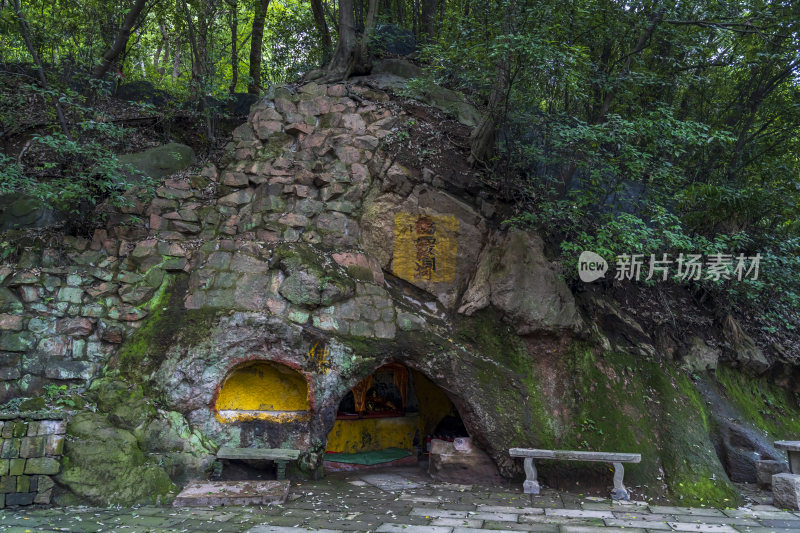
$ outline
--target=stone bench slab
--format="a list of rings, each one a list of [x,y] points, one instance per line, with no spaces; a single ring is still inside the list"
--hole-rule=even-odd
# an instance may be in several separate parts
[[[526,475],[526,479],[523,484],[523,491],[527,494],[540,494],[540,488],[537,476],[537,470],[533,462],[534,459],[543,459],[573,461],[608,462],[613,463],[614,469],[614,488],[611,495],[614,500],[629,500],[630,496],[623,483],[624,471],[623,463],[640,463],[642,454],[632,453],[598,452],[570,450],[553,450],[518,448],[511,448],[508,453],[512,457],[524,457],[524,468]]]
[[[604,462],[637,463],[641,462],[641,454],[631,453],[599,452],[585,451],[563,450],[528,449],[520,448],[513,448],[508,451],[511,457],[528,457],[538,459],[565,460],[570,461]]]
[[[795,451],[800,452],[800,441],[776,441],[774,444],[775,448],[788,451]]]
[[[792,474],[800,474],[800,441],[776,441],[775,446],[777,449],[786,450],[789,462],[789,469]]]
[[[276,476],[279,481],[285,479],[286,469],[286,463],[298,459],[301,453],[299,450],[291,449],[240,448],[228,447],[221,447],[216,455],[217,459],[240,460],[265,460],[274,461],[276,465]],[[215,467],[215,476],[220,477],[222,469],[222,463],[218,460]]]
[[[219,459],[252,460],[274,460],[292,461],[297,459],[300,455],[301,451],[292,449],[269,449],[247,448],[242,448],[222,447],[215,456]]]

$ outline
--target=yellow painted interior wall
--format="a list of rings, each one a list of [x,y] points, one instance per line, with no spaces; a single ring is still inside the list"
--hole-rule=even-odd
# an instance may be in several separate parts
[[[256,362],[240,368],[231,373],[222,386],[216,401],[216,410],[281,411],[306,411],[310,409],[307,382],[301,374],[284,365],[262,362]]]
[[[440,421],[447,415],[455,415],[456,413],[454,406],[444,391],[421,373],[414,370],[410,370],[420,410],[419,425],[420,434],[424,438],[425,435],[431,434]]]
[[[413,446],[413,438],[419,424],[419,415],[413,414],[402,417],[373,418],[345,420],[337,420],[328,436],[326,451],[333,452],[353,453],[377,450],[393,447],[411,450]]]
[[[453,404],[444,392],[421,373],[410,370],[419,406],[419,413],[400,417],[375,418],[336,420],[333,428],[329,434],[326,451],[333,452],[354,453],[394,447],[412,450],[414,433],[419,432],[420,439],[424,439],[425,435],[430,434],[445,416],[457,414]]]

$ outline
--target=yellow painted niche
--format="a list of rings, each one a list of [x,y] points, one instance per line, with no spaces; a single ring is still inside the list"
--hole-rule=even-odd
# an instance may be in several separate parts
[[[344,420],[340,419],[335,421],[334,426],[328,436],[326,451],[331,452],[353,453],[377,450],[393,447],[411,450],[413,446],[413,438],[419,424],[419,418],[417,414],[400,417],[374,418]]]
[[[215,404],[218,420],[225,422],[251,420],[269,420],[279,422],[286,422],[296,420],[308,420],[310,406],[307,383],[303,376],[287,366],[268,362],[256,362],[237,369],[226,379],[221,388]]]

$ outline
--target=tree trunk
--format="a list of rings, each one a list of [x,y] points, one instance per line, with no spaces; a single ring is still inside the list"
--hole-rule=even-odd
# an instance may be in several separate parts
[[[322,5],[322,0],[311,0],[312,11],[316,26],[321,35],[324,52],[323,53],[323,63],[327,63],[330,58],[331,50],[332,47],[330,33],[325,17]]]
[[[471,135],[471,147],[468,162],[473,165],[478,162],[487,162],[494,152],[497,138],[497,130],[505,116],[504,109],[510,82],[510,70],[507,60],[500,60],[489,100],[488,111]]]
[[[96,66],[92,73],[92,77],[97,79],[102,78],[109,69],[115,60],[124,50],[129,38],[131,30],[146,4],[146,0],[135,0],[134,4],[128,12],[118,33],[111,47],[104,53],[100,63]]]
[[[192,88],[194,97],[198,97],[198,88],[197,83],[200,77],[200,70],[202,67],[199,54],[197,41],[195,33],[193,20],[189,11],[186,0],[182,0],[182,5],[187,25],[191,55],[191,61],[192,81],[193,79]]]
[[[157,46],[155,53],[153,55],[153,68],[154,72],[159,72],[159,62],[160,62],[163,45],[163,41],[160,41]]]
[[[47,92],[48,86],[43,66],[37,53],[32,43],[28,24],[23,14],[19,0],[14,0],[14,7],[17,17],[21,35],[26,46],[35,64],[41,88]],[[58,98],[53,93],[51,100],[56,112],[57,118],[62,129],[67,138],[72,140],[65,116],[59,102]]]
[[[361,46],[361,55],[362,61],[368,61],[369,57],[369,52],[368,48],[372,39],[375,30],[378,6],[378,0],[369,0],[367,16],[365,24],[364,37],[363,35]]]
[[[165,65],[168,61],[170,57],[170,39],[165,26],[163,23],[159,25],[162,37],[164,44],[164,51],[163,60],[161,65],[158,71],[159,76],[163,76],[165,72]]]
[[[238,9],[237,0],[229,0],[229,5],[230,9],[229,14],[229,25],[231,33],[231,62],[232,74],[231,83],[229,87],[229,94],[233,94],[235,92],[238,81]]]
[[[254,19],[252,26],[249,73],[250,79],[248,86],[248,92],[254,94],[259,94],[261,86],[261,68],[263,37],[266,15],[269,4],[269,0],[256,0]]]
[[[332,80],[335,78],[344,79],[350,67],[357,59],[358,51],[353,6],[353,0],[339,0],[338,40],[336,48],[327,69],[328,77]]]
[[[174,85],[176,83],[180,75],[180,56],[181,52],[180,47],[181,42],[176,40],[175,47],[175,52],[173,60],[172,81]]]
[[[374,31],[378,4],[378,0],[370,0],[364,38],[360,44],[356,34],[353,6],[353,0],[339,0],[339,22],[337,47],[327,68],[326,81],[345,80],[352,75],[368,74],[371,69],[367,48],[371,35]]]
[[[421,27],[421,32],[423,35],[423,42],[430,42],[434,40],[435,36],[436,0],[422,0]]]

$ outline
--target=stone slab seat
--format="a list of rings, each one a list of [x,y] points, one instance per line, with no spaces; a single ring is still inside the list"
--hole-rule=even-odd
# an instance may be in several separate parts
[[[796,475],[800,475],[800,441],[776,441],[774,444],[775,448],[786,451],[788,456],[790,472]]]
[[[532,459],[543,459],[569,461],[607,462],[614,464],[614,488],[612,492],[612,498],[616,500],[629,500],[630,496],[623,483],[624,471],[623,463],[641,463],[641,454],[633,453],[600,452],[568,450],[558,450],[511,448],[508,453],[512,457],[524,457],[524,467],[526,474],[526,479],[523,485],[524,493],[529,494],[539,494],[540,488],[537,477],[537,471]]]
[[[286,464],[299,458],[301,451],[292,449],[243,448],[221,447],[216,455],[216,459],[241,460],[267,460],[275,462],[276,466],[276,476],[279,481],[285,479]],[[220,474],[221,472],[221,463],[220,465]]]

